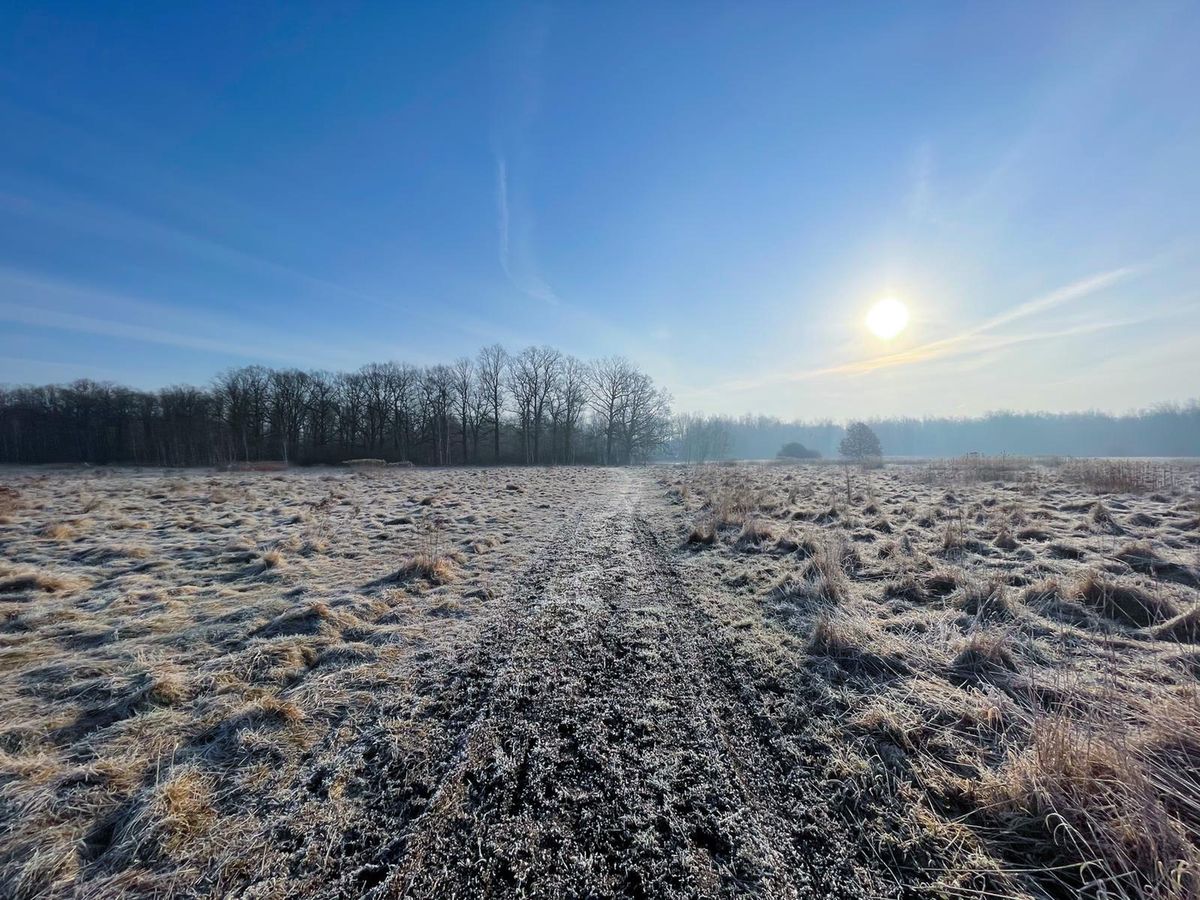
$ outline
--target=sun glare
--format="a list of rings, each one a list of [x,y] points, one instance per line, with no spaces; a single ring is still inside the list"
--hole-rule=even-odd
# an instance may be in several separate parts
[[[879,301],[871,307],[866,318],[866,324],[869,330],[880,339],[889,340],[895,337],[906,327],[909,317],[908,309],[902,302],[894,298],[889,297]]]

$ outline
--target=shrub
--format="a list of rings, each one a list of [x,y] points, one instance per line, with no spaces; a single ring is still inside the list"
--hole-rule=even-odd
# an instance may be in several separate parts
[[[784,459],[818,459],[822,456],[818,451],[809,449],[799,442],[787,442],[780,450],[777,454],[777,458]]]

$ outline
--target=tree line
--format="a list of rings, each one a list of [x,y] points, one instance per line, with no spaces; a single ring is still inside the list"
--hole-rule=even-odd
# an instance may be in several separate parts
[[[531,346],[514,355],[495,344],[453,363],[420,367],[398,362],[372,363],[350,373],[248,366],[222,372],[206,387],[176,386],[150,392],[86,379],[66,385],[0,387],[0,463],[126,463],[144,465],[185,466],[280,460],[303,464],[337,462],[362,456],[432,465],[492,463],[555,464],[585,463],[624,464],[646,460],[661,451],[671,431],[670,396],[634,365],[620,356],[585,362],[547,346]]]
[[[178,466],[283,460],[300,464],[337,462],[363,456],[433,465],[500,463],[539,464],[624,464],[654,459],[685,461],[773,458],[790,442],[828,458],[836,457],[847,429],[834,421],[786,421],[766,416],[671,415],[670,397],[632,363],[617,357],[585,362],[547,346],[532,346],[514,355],[493,344],[450,365],[416,366],[395,362],[369,364],[356,371],[336,373],[250,366],[224,371],[206,387],[174,386],[152,392],[82,379],[67,385],[0,387],[0,463],[119,463]],[[934,457],[969,453],[1083,456],[1200,456],[1200,404],[1196,400],[1119,415],[1097,412],[1049,414],[997,412],[974,418],[896,418],[867,420],[887,456]]]

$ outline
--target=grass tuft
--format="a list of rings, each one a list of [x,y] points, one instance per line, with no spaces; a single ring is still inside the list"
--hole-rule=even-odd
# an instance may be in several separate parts
[[[432,556],[422,552],[411,557],[402,564],[395,574],[395,579],[400,581],[423,580],[433,585],[443,585],[448,584],[456,580],[458,576],[455,568],[450,559],[444,556]]]
[[[1160,623],[1177,615],[1178,611],[1167,598],[1134,585],[1115,581],[1094,570],[1088,570],[1074,586],[1073,593],[1080,601],[1092,607],[1108,618],[1132,627],[1147,627]]]
[[[77,534],[76,529],[69,523],[51,523],[43,527],[39,533],[43,537],[58,541],[65,541],[74,538]]]

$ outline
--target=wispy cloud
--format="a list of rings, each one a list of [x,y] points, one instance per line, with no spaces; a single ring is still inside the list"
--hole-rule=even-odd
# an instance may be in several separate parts
[[[19,370],[26,373],[38,373],[35,377],[25,376],[24,382],[72,381],[84,377],[90,377],[97,380],[111,380],[117,377],[118,373],[109,367],[99,366],[82,363],[77,360],[64,361],[13,355],[1,355],[0,360],[0,372]]]
[[[512,280],[510,261],[510,223],[511,219],[509,207],[508,190],[507,161],[503,158],[497,158],[497,203],[499,262],[508,279]]]
[[[741,391],[838,375],[861,375],[884,369],[908,366],[939,359],[1002,349],[1022,344],[1062,338],[1105,330],[1141,320],[1118,320],[1096,321],[1077,326],[1048,330],[1033,330],[1015,334],[993,334],[996,330],[1045,313],[1057,307],[1102,291],[1142,271],[1139,267],[1130,266],[1105,271],[1073,282],[1042,296],[1028,300],[953,335],[900,351],[828,366],[772,374],[762,378],[735,380],[722,385],[723,390]]]
[[[42,328],[130,340],[251,360],[269,360],[282,363],[336,365],[349,359],[332,351],[328,341],[312,341],[275,333],[268,341],[244,342],[229,336],[247,333],[249,325],[218,314],[189,311],[137,297],[55,279],[44,278],[9,269],[0,269],[0,321]]]
[[[561,303],[559,296],[541,273],[534,246],[535,216],[523,188],[535,158],[529,146],[528,133],[540,112],[543,84],[543,60],[550,33],[551,10],[547,7],[532,7],[515,16],[510,26],[500,30],[493,50],[495,69],[492,132],[492,141],[496,165],[496,196],[499,264],[508,280],[520,293],[553,306]]]
[[[527,231],[532,227],[528,214],[521,216],[514,242],[513,203],[510,193],[508,164],[506,158],[500,156],[497,160],[497,185],[496,189],[499,261],[501,267],[511,284],[526,295],[538,300],[557,305],[561,300],[548,283],[542,278],[532,260]]]
[[[20,194],[0,191],[0,214],[20,219],[41,221],[60,229],[117,240],[127,244],[146,244],[174,253],[182,254],[230,269],[270,278],[301,289],[323,299],[354,302],[409,314],[418,309],[418,304],[399,302],[374,296],[339,283],[304,272],[261,255],[248,252],[226,241],[168,224],[149,216],[60,194],[44,195]]]
[[[61,311],[4,302],[0,302],[0,320],[21,324],[159,344],[185,349],[191,349],[247,358],[269,358],[281,361],[295,361],[293,356],[272,351],[269,347],[258,346],[220,339],[203,337],[154,327]]]
[[[95,236],[114,241],[145,254],[147,247],[154,251],[151,257],[182,257],[208,271],[218,270],[236,279],[249,298],[269,298],[284,294],[290,307],[296,309],[307,303],[311,308],[327,309],[331,303],[343,308],[353,304],[370,315],[372,308],[384,314],[400,316],[407,322],[419,322],[438,332],[456,332],[486,341],[494,340],[502,327],[497,323],[461,310],[450,316],[427,298],[398,298],[370,293],[284,265],[269,258],[244,251],[225,238],[211,238],[200,233],[171,225],[150,216],[58,192],[0,192],[0,219],[42,223],[64,233],[64,245],[76,241],[79,235]],[[0,280],[13,272],[0,270]]]
[[[975,355],[1019,345],[1099,332],[1144,321],[1144,317],[1095,321],[1065,328],[1035,331],[1012,335],[994,335],[976,334],[969,343],[961,336],[899,353],[850,363],[819,370],[817,374],[837,374],[860,375],[886,368],[960,356],[968,354]]]
[[[1136,266],[1127,266],[1103,272],[1081,279],[1047,294],[1021,304],[986,321],[981,325],[965,333],[967,337],[991,330],[1106,289],[1138,273],[1141,269]]]
[[[989,336],[994,330],[1048,311],[1071,301],[1083,298],[1113,285],[1131,276],[1138,270],[1134,267],[1123,267],[1084,278],[1037,298],[1029,300],[954,335],[902,351],[847,363],[833,367],[825,373],[861,374],[882,369],[922,362],[943,357],[997,348],[1102,329],[1083,325],[1082,330],[1073,329],[1002,336]]]

